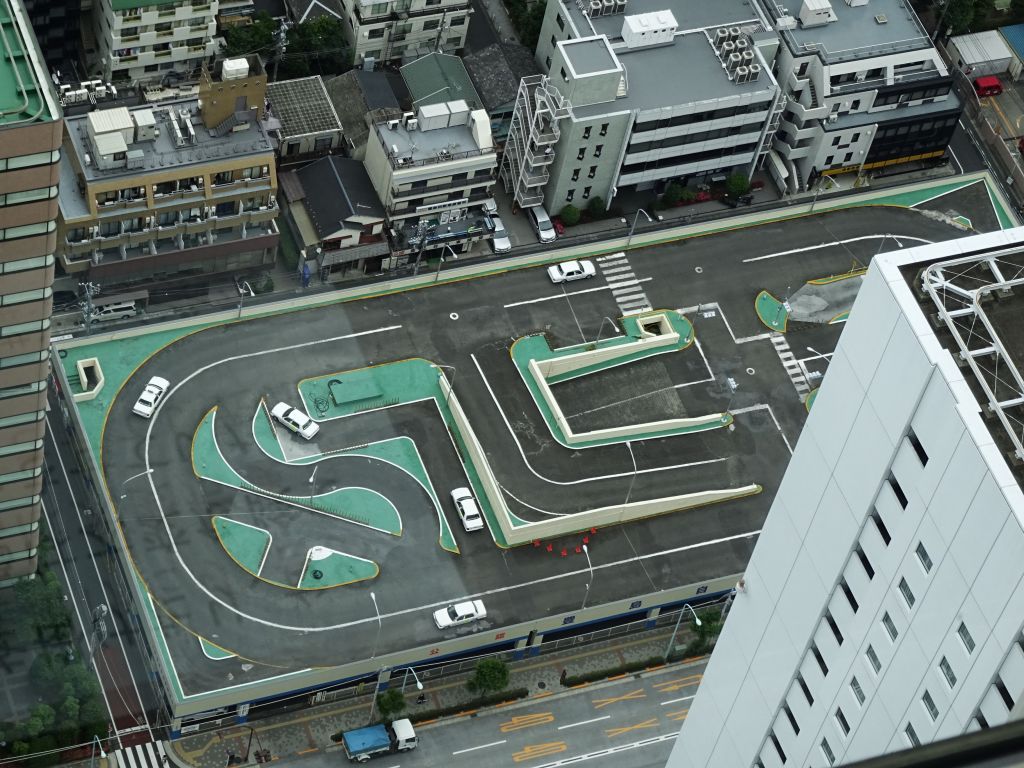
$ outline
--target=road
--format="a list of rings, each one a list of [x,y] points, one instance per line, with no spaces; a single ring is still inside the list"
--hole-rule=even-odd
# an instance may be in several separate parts
[[[515,705],[419,728],[420,747],[410,752],[377,759],[381,768],[418,768],[528,765],[532,768],[546,768],[578,761],[581,757],[597,768],[603,765],[618,768],[641,768],[664,765],[704,672],[705,662],[693,665],[673,667],[586,686],[545,698],[534,698],[529,705]],[[282,760],[280,765],[297,768],[333,768],[344,758],[335,751]]]

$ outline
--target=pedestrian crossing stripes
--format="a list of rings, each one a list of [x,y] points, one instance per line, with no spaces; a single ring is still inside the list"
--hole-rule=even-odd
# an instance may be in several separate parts
[[[801,397],[811,390],[800,364],[795,358],[784,335],[773,332],[770,339],[787,373],[797,392]]]
[[[624,253],[616,253],[596,258],[603,275],[620,310],[624,315],[645,312],[651,309],[650,303]]]
[[[169,761],[165,751],[163,742],[150,742],[145,744],[129,747],[109,753],[108,768],[169,768]]]

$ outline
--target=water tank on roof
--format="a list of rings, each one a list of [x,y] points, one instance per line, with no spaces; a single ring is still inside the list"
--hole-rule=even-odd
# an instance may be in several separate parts
[[[243,79],[249,76],[249,64],[247,60],[243,58],[237,58],[235,59],[225,59],[222,65],[222,81]]]

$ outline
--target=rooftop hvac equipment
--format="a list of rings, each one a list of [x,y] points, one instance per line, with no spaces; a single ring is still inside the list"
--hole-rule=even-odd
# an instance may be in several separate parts
[[[414,118],[410,118],[406,123],[406,129],[411,132],[418,129],[418,120]]]
[[[753,82],[758,80],[761,72],[762,68],[760,64],[755,63],[748,66],[748,81]]]
[[[825,25],[837,19],[828,0],[803,0],[799,16],[801,24],[804,28],[810,28]]]
[[[249,76],[249,62],[244,58],[236,58],[234,59],[226,59],[223,61],[221,75],[223,81],[243,79]]]
[[[602,0],[591,0],[589,8],[589,17],[595,17],[603,15],[603,4]]]
[[[616,4],[615,11],[618,14],[624,14],[627,6],[628,0],[616,0]]]
[[[126,167],[130,169],[136,169],[144,167],[145,151],[138,149],[128,150],[126,154]]]
[[[625,16],[622,24],[621,35],[626,45],[630,49],[673,42],[676,30],[678,25],[672,11],[665,10]]]
[[[402,117],[402,123],[407,126],[409,120],[415,118],[415,112],[403,112]]]
[[[739,54],[734,52],[728,55],[726,62],[726,68],[729,73],[733,73],[742,63],[742,56]]]
[[[729,30],[725,27],[721,27],[716,29],[714,34],[713,41],[716,50],[720,51],[723,44],[729,40]]]
[[[747,82],[749,75],[749,68],[745,66],[740,66],[735,69],[734,74],[734,81],[737,83],[743,83]]]
[[[421,131],[427,131],[449,126],[449,106],[445,103],[423,105],[419,107],[417,117]]]
[[[455,100],[447,103],[450,114],[448,122],[448,126],[465,125],[469,122],[470,109],[468,103],[464,100]]]
[[[739,26],[733,26],[729,28],[729,39],[732,41],[737,41],[740,37],[741,31]]]
[[[603,11],[604,15],[614,15],[616,3],[615,0],[604,0],[603,5]]]
[[[754,63],[754,52],[748,49],[743,51],[741,55],[743,60],[742,65],[749,66]]]
[[[734,43],[737,51],[741,52],[749,48],[749,40],[745,36],[741,36],[734,41]]]
[[[393,131],[397,129],[400,123],[400,121],[396,119],[386,121],[388,129]]]
[[[846,0],[847,5],[853,7],[857,7],[867,5],[869,0]]]
[[[730,55],[736,52],[736,47],[734,42],[727,40],[722,45],[720,50],[720,54],[723,60],[727,60]]]

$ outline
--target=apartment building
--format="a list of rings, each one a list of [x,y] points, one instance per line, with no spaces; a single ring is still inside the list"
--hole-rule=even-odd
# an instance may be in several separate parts
[[[744,579],[668,763],[671,768],[765,768],[838,765],[996,726],[1020,717],[1024,688],[1024,513],[1021,424],[1024,395],[1020,286],[1024,261],[1024,230],[1020,228],[884,254],[873,261],[759,538]]]
[[[71,63],[76,63],[80,60],[81,44],[80,26],[82,15],[82,0],[27,0],[24,4],[39,46],[50,71],[57,69],[67,72]]]
[[[93,15],[100,73],[104,81],[139,83],[159,82],[170,76],[186,76],[198,74],[206,61],[216,53],[215,37],[220,0],[95,0]]]
[[[4,52],[0,66],[0,100],[5,106],[0,112],[0,586],[7,586],[35,572],[41,510],[40,501],[46,391],[49,368],[49,346],[56,233],[58,169],[62,131],[61,109],[51,89],[46,67],[21,0],[0,0],[0,21]]]
[[[952,90],[952,78],[909,2],[893,0],[802,0],[796,17],[773,0],[760,0],[780,42],[773,68],[786,94],[786,112],[773,142],[768,167],[781,188],[794,192],[810,187],[821,174],[864,173],[906,163],[935,161],[943,156],[962,109]]]
[[[764,54],[775,45],[773,35],[757,34],[765,25],[750,4],[741,0],[695,3],[689,0],[549,0],[536,55],[544,75],[522,79],[503,155],[501,177],[504,186],[522,207],[544,203],[553,214],[569,203],[586,207],[590,198],[601,197],[608,205],[624,190],[656,190],[669,180],[687,181],[737,171],[750,175],[767,153],[782,109],[782,96]]]
[[[65,271],[104,285],[162,285],[209,280],[219,274],[266,268],[274,263],[279,239],[276,171],[273,145],[262,124],[266,93],[266,76],[258,57],[224,60],[201,79],[198,99],[172,101],[153,106],[100,110],[69,119],[60,170],[62,185],[57,251]]]
[[[372,68],[375,64],[394,61],[409,62],[423,55],[436,51],[454,53],[464,47],[471,12],[469,0],[384,0],[380,2],[372,0],[341,0],[346,33],[346,41],[352,51],[355,63]]]
[[[400,119],[375,124],[369,135],[364,163],[372,184],[384,207],[397,266],[405,262],[442,254],[448,246],[458,253],[489,234],[489,223],[480,205],[488,198],[495,179],[497,160],[487,114],[483,109],[471,110],[463,100],[422,106],[414,113],[408,112]]]

